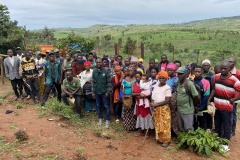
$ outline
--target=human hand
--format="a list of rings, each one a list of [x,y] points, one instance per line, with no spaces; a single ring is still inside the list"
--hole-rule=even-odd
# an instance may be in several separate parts
[[[109,97],[109,93],[105,93],[105,97],[108,98]]]
[[[234,104],[234,99],[232,98],[233,99],[229,99],[230,104]]]
[[[93,92],[92,97],[95,99],[96,98],[95,94]]]

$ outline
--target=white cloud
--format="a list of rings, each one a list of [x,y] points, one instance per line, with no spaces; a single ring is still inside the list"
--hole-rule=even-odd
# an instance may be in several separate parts
[[[20,25],[26,25],[28,29],[34,29],[43,28],[44,26],[53,27],[70,27],[74,28],[79,27],[85,27],[97,24],[150,24],[177,23],[182,22],[216,17],[231,16],[239,15],[240,5],[239,0],[162,0],[90,0],[19,0],[1,0],[1,4],[7,5],[9,9],[11,18],[18,21]]]

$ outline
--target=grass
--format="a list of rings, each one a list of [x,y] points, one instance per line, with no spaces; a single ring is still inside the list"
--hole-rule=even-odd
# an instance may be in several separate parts
[[[12,130],[17,130],[18,128],[18,127],[14,125],[10,125],[9,128]]]

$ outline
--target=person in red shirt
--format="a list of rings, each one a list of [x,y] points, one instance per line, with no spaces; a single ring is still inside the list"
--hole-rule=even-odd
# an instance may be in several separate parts
[[[230,64],[228,60],[226,60],[221,63],[220,68],[221,73],[219,74],[214,75],[212,82],[213,88],[213,89],[210,96],[208,100],[208,105],[209,105],[213,97],[214,99],[215,106],[217,109],[215,115],[215,130],[219,137],[222,137],[227,139],[230,140],[231,128],[232,119],[230,118],[232,117],[233,105],[234,102],[240,99],[240,95],[236,96],[236,92],[240,92],[240,82],[235,76],[231,75],[230,70]],[[223,126],[223,131],[222,129]]]
[[[83,60],[81,55],[78,55],[77,58],[77,60],[72,62],[72,68],[73,76],[76,77],[78,76],[76,75],[79,75],[84,69],[84,60]]]

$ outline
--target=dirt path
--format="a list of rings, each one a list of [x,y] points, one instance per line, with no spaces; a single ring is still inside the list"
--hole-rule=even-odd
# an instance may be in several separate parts
[[[71,125],[65,121],[63,121],[56,116],[45,116],[39,119],[40,111],[33,106],[28,106],[21,109],[16,109],[16,105],[11,100],[12,96],[9,96],[5,101],[3,105],[0,106],[0,137],[10,144],[18,144],[15,146],[9,146],[9,152],[1,147],[1,142],[0,145],[0,159],[71,159],[75,157],[77,153],[77,148],[82,151],[83,155],[88,159],[97,160],[106,160],[110,159],[119,160],[170,160],[184,159],[189,160],[194,159],[224,159],[226,158],[216,155],[209,158],[199,156],[187,150],[176,150],[174,141],[168,148],[163,148],[152,139],[144,141],[142,137],[135,137],[133,133],[126,133],[122,131],[117,132],[111,128],[112,136],[108,138],[98,137],[95,132],[93,126],[88,126],[80,128],[76,126]],[[238,124],[236,135],[231,140],[229,155],[227,159],[236,160],[240,158],[240,125]],[[26,142],[16,143],[14,141],[14,133],[20,129],[24,129],[30,138]],[[6,109],[15,110],[15,113],[5,114]],[[91,114],[97,114],[95,113],[85,113],[87,114],[84,118],[92,117]],[[55,120],[53,121],[48,121],[49,117]]]

